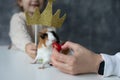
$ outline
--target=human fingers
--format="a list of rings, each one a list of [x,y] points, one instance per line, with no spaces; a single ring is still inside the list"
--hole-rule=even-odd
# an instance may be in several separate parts
[[[52,63],[53,67],[54,66],[63,72],[63,70],[66,74],[67,73],[69,72],[68,67],[69,65],[62,62],[57,61],[55,57],[54,59],[54,56],[53,55],[51,59]]]
[[[79,44],[68,41],[62,46],[62,50],[67,50],[68,49],[70,54],[78,56],[81,52],[82,50],[82,46]]]
[[[35,59],[36,55],[34,54],[27,54],[33,59]]]
[[[36,54],[37,52],[38,51],[31,49],[33,50],[30,50],[31,55],[32,54]]]
[[[76,59],[75,56],[71,55],[65,55],[61,53],[60,53],[55,49],[53,49],[53,54],[52,55],[57,61],[65,63],[69,65],[75,65],[72,63],[74,63]]]
[[[37,46],[33,43],[31,45],[31,49],[33,50],[37,50]]]
[[[68,74],[73,74],[71,75],[77,74],[76,69],[74,65],[68,65],[70,64],[60,62],[55,59],[53,55],[53,58],[51,59],[52,61],[53,66],[54,66],[61,71]]]
[[[27,46],[25,47],[27,51],[30,50],[37,50],[37,48],[35,44],[33,43],[29,43],[25,45]]]
[[[28,53],[28,55],[34,59],[36,56],[36,51],[34,50],[30,50]]]
[[[63,51],[65,49],[69,49],[67,48],[74,50],[77,48],[78,48],[79,44],[68,41],[63,45],[62,46]]]

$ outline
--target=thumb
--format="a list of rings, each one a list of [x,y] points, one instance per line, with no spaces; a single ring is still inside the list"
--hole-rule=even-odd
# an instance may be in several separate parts
[[[77,43],[73,43],[73,42],[68,41],[66,42],[64,43],[66,44],[62,45],[62,49],[64,50],[65,49],[72,49],[74,51],[76,48],[78,44]]]
[[[67,41],[62,47],[63,50],[68,49],[70,50],[70,54],[76,55],[77,56],[82,53],[83,53],[82,49],[84,49],[80,44],[71,42],[69,41]]]

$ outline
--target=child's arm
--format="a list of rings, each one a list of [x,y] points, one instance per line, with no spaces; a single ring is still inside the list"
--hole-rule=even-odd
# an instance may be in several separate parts
[[[14,15],[13,16],[10,23],[10,30],[9,34],[13,45],[17,48],[23,51],[25,51],[25,48],[26,44],[31,43],[32,43],[31,37],[30,36],[28,32],[27,31],[25,20],[25,17],[23,13],[19,13]]]

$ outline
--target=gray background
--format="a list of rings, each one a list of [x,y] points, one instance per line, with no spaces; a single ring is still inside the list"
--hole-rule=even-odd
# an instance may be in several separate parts
[[[120,51],[120,36],[119,38],[120,32],[120,0],[56,0],[56,2],[54,2],[54,13],[58,8],[62,9],[62,14],[66,12],[67,14],[67,18],[64,23],[62,27],[63,28],[58,29],[58,31],[57,32],[60,37],[61,40],[66,41],[66,40],[73,41],[79,43],[84,46],[98,53],[103,52],[109,54],[114,54],[119,51]],[[16,4],[16,0],[0,0],[0,45],[6,45],[10,44],[10,40],[8,35],[9,29],[9,22],[11,17],[17,10]]]

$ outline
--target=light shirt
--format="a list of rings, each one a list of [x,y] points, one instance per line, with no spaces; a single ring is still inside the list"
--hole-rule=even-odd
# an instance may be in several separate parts
[[[25,13],[21,12],[19,13],[15,13],[12,17],[10,23],[10,29],[9,34],[12,44],[12,48],[17,49],[24,51],[25,51],[25,48],[26,44],[33,42],[34,42],[34,37],[35,31],[34,27],[35,28],[34,26],[27,26],[26,24],[26,20]],[[38,30],[38,32],[42,29],[46,27],[41,26],[39,26],[37,32]],[[50,28],[54,30],[55,32],[55,28],[51,27],[47,27],[46,28]]]

